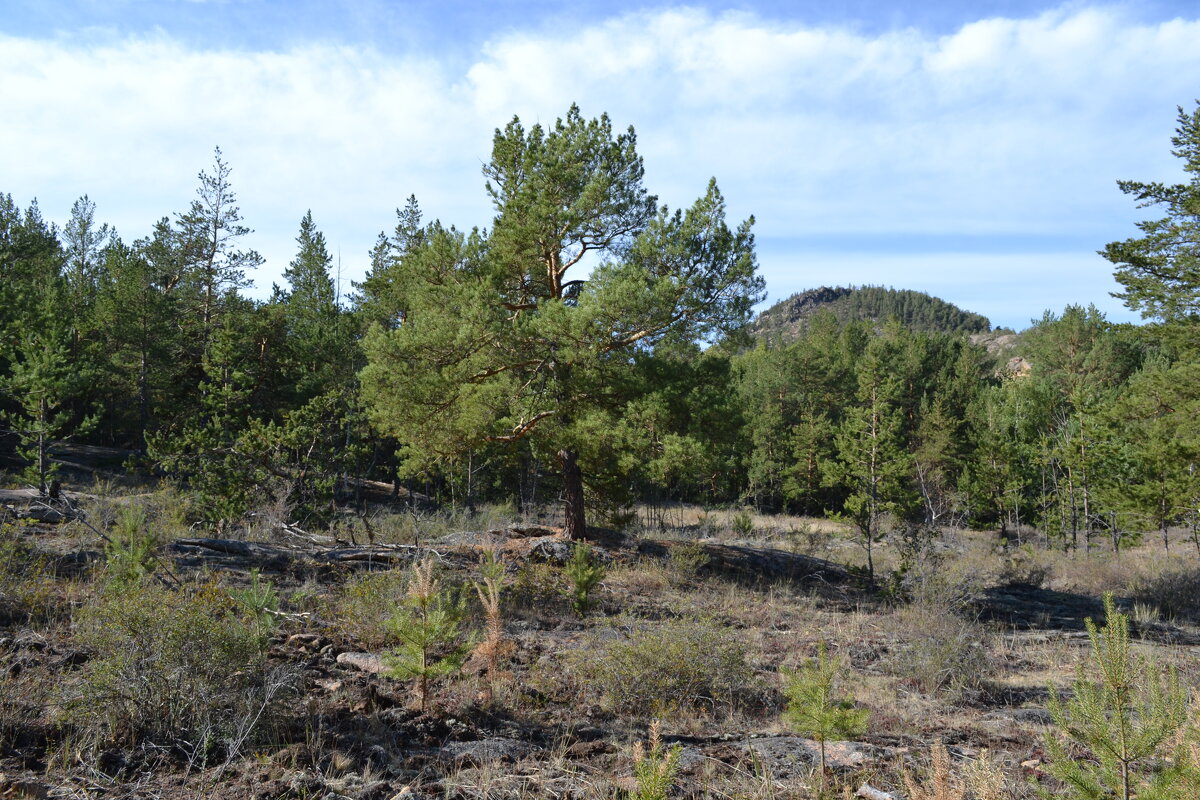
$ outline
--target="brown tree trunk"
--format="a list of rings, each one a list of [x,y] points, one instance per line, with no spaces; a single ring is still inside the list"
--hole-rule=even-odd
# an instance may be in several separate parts
[[[568,539],[577,540],[585,537],[584,493],[582,474],[577,459],[577,452],[564,448],[557,453],[563,477],[563,490],[565,525],[565,533]]]

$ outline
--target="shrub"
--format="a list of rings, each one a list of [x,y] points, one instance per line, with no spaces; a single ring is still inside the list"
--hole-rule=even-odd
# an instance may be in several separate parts
[[[911,681],[917,688],[926,693],[945,692],[953,695],[981,688],[992,671],[987,632],[976,622],[957,616],[945,607],[920,604],[904,607],[897,612],[896,628],[912,632],[914,638],[898,651],[893,667],[894,674]]]
[[[616,711],[637,716],[662,716],[681,709],[710,712],[735,707],[752,689],[753,675],[746,662],[744,646],[730,631],[710,619],[677,619],[654,624],[628,618],[620,618],[595,634],[584,647],[567,655],[568,673],[577,677],[579,690],[596,693],[603,704]]]
[[[0,624],[19,622],[32,623],[43,622],[66,614],[64,604],[56,588],[53,578],[47,573],[45,558],[27,545],[11,526],[0,523]]]
[[[544,614],[548,612],[558,614],[566,611],[564,596],[567,591],[564,577],[561,571],[548,563],[531,561],[527,561],[518,568],[510,584],[504,587],[504,595],[510,607],[516,610]]]
[[[1137,579],[1130,588],[1134,599],[1157,608],[1159,612],[1169,617],[1177,617],[1195,620],[1200,619],[1200,568],[1188,566],[1177,566],[1163,570],[1157,574],[1144,576]]]
[[[671,568],[679,580],[684,581],[689,580],[697,576],[704,567],[708,565],[711,559],[707,551],[703,545],[697,542],[686,542],[672,546],[669,555]]]
[[[753,518],[749,512],[750,511],[742,510],[737,512],[731,517],[729,525],[732,533],[741,538],[746,539],[753,535],[755,530]]]
[[[94,745],[155,746],[167,749],[195,764],[220,756],[230,759],[261,730],[272,709],[292,680],[290,673],[265,669],[264,640],[254,623],[242,615],[236,603],[219,586],[209,583],[174,592],[148,582],[106,593],[81,619],[81,639],[95,654],[84,667],[81,682],[68,695],[70,718]]]
[[[333,601],[331,612],[339,629],[358,646],[368,649],[377,649],[386,645],[390,639],[387,624],[397,606],[404,602],[407,589],[407,571],[398,569],[356,575],[347,581]]]

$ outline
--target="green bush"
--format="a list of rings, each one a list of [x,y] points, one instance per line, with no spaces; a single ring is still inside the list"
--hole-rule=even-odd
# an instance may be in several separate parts
[[[388,622],[397,607],[405,602],[408,581],[407,572],[401,568],[384,571],[359,574],[347,581],[332,602],[331,614],[336,621],[336,625],[356,646],[368,649],[377,649],[389,644],[391,637],[388,628]]]
[[[504,587],[503,594],[505,604],[516,613],[531,614],[535,616],[557,616],[568,612],[565,597],[568,592],[567,581],[561,570],[547,563],[526,560],[517,570],[509,584]]]
[[[745,661],[745,647],[731,631],[710,619],[678,619],[655,623],[627,618],[618,618],[592,636],[585,646],[568,654],[566,675],[576,680],[579,691],[596,694],[601,703],[615,711],[635,716],[662,716],[680,710],[714,712],[720,709],[731,710],[750,694],[754,687],[753,673]]]
[[[149,581],[104,593],[98,605],[81,615],[79,637],[94,654],[82,671],[80,682],[67,692],[68,720],[76,726],[84,742],[94,746],[161,747],[194,763],[206,763],[217,757],[232,758],[263,729],[272,709],[293,680],[289,672],[267,670],[265,663],[265,641],[254,620],[244,615],[226,591],[212,582],[173,592]]]
[[[9,525],[0,523],[0,624],[43,622],[65,614],[62,598],[56,590],[55,582],[46,569],[45,558],[25,543],[20,535]]]

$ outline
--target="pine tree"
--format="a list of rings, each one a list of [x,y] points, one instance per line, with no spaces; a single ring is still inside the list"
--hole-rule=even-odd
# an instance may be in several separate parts
[[[223,159],[220,148],[215,148],[212,172],[200,171],[197,195],[187,212],[177,215],[172,243],[178,254],[178,274],[169,278],[169,288],[182,294],[193,318],[185,323],[193,329],[197,342],[197,363],[205,357],[220,325],[229,300],[237,295],[238,290],[253,285],[246,273],[262,264],[262,259],[255,251],[235,249],[237,242],[252,231],[244,225],[230,181],[231,169]]]
[[[1170,185],[1157,182],[1118,181],[1119,190],[1136,198],[1139,207],[1163,207],[1166,217],[1137,223],[1143,236],[1109,244],[1100,253],[1117,267],[1115,277],[1125,290],[1118,295],[1132,309],[1141,311],[1144,316],[1169,321],[1192,323],[1191,330],[1200,315],[1200,101],[1190,114],[1179,107],[1175,134],[1171,139],[1173,155],[1182,160],[1188,182]]]
[[[826,764],[826,742],[836,737],[854,737],[865,732],[869,711],[856,707],[852,699],[841,691],[839,684],[844,681],[845,663],[828,655],[826,645],[821,642],[816,659],[796,670],[783,670],[784,683],[783,692],[788,701],[783,717],[784,722],[801,735],[815,739],[819,745],[819,767],[820,793],[824,792]]]
[[[310,210],[301,220],[297,254],[283,275],[289,284],[280,301],[286,333],[287,363],[283,380],[294,388],[295,403],[301,404],[319,395],[335,390],[351,381],[357,361],[350,322],[337,303],[335,284],[330,273],[332,259],[327,249],[324,235],[317,229]]]
[[[428,707],[430,681],[455,673],[460,669],[473,644],[462,632],[460,627],[466,612],[461,596],[457,593],[443,588],[433,574],[434,566],[432,557],[413,565],[405,601],[388,620],[387,625],[390,635],[399,643],[383,657],[390,676],[405,680],[416,679],[416,695],[423,713]]]
[[[489,446],[531,446],[543,463],[558,463],[568,536],[584,535],[585,474],[601,473],[616,441],[609,435],[626,401],[643,389],[632,384],[628,364],[635,354],[719,336],[744,324],[763,283],[756,277],[751,220],[731,231],[725,223],[725,203],[714,182],[687,212],[661,210],[642,185],[643,168],[633,131],[614,136],[607,116],[588,121],[575,107],[551,128],[524,128],[518,120],[495,132],[492,157],[484,170],[496,213],[490,233],[465,235],[434,223],[392,272],[404,303],[397,328],[373,327],[364,341],[369,363],[362,374],[365,395],[379,429],[405,442],[409,471],[428,469]],[[574,277],[591,258],[600,261],[587,279]]]
[[[1063,783],[1071,800],[1101,800],[1112,797],[1122,800],[1172,800],[1180,796],[1171,789],[1180,776],[1183,754],[1166,752],[1172,737],[1187,720],[1188,694],[1173,671],[1163,673],[1154,663],[1132,652],[1127,617],[1117,611],[1111,593],[1105,596],[1106,625],[1101,631],[1090,618],[1085,621],[1092,651],[1089,671],[1081,665],[1069,699],[1064,701],[1052,690],[1049,710],[1058,729],[1045,739],[1049,773]],[[1047,798],[1061,798],[1063,793],[1042,788],[1041,795]]]
[[[847,409],[836,436],[837,458],[831,464],[826,476],[827,483],[839,484],[848,488],[841,515],[854,526],[867,556],[868,579],[874,580],[874,546],[887,533],[883,526],[886,515],[906,516],[913,503],[911,458],[903,434],[904,420],[899,403],[902,387],[891,367],[888,341],[877,337],[870,342],[858,365],[858,386],[855,405]]]

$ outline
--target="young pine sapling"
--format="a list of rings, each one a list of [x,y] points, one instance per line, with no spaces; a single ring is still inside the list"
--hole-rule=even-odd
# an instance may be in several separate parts
[[[606,574],[604,566],[594,559],[591,547],[585,543],[578,543],[573,550],[572,558],[567,562],[565,570],[573,585],[573,608],[580,617],[585,616],[590,606],[592,590],[599,584]]]
[[[783,691],[789,702],[782,718],[794,730],[817,741],[819,745],[819,770],[820,794],[824,795],[826,763],[826,742],[831,739],[857,736],[865,732],[869,713],[866,709],[857,708],[851,698],[840,691],[840,685],[846,667],[843,660],[828,656],[825,643],[821,643],[817,658],[796,670],[783,669],[784,684]]]
[[[430,681],[454,673],[460,669],[473,644],[463,633],[460,626],[465,615],[465,605],[459,592],[443,588],[433,574],[434,566],[431,558],[413,566],[405,599],[385,624],[390,635],[399,643],[384,656],[389,676],[401,679],[414,679],[421,712],[427,711]]]

